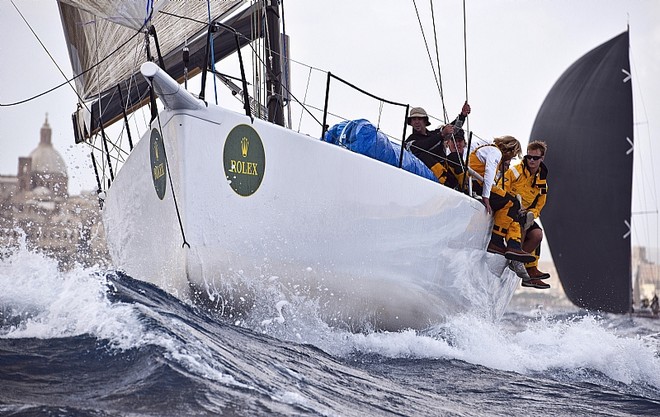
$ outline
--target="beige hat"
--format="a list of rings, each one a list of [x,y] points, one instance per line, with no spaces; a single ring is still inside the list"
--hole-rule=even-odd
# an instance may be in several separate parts
[[[411,121],[410,119],[414,117],[420,118],[424,118],[426,121],[426,126],[428,126],[431,124],[429,120],[428,116],[426,112],[423,108],[419,107],[415,107],[411,108],[410,113],[407,119],[407,124],[411,126]]]

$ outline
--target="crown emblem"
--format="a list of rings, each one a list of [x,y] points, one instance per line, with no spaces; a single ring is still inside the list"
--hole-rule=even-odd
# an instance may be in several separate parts
[[[248,156],[249,141],[247,137],[243,137],[241,140],[241,149],[242,155],[244,158]]]

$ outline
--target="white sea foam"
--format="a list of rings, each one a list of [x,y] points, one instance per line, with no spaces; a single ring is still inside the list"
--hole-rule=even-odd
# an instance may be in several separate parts
[[[253,317],[240,324],[281,339],[312,344],[333,355],[340,357],[354,353],[371,353],[393,358],[437,358],[456,359],[491,368],[525,374],[556,372],[577,376],[581,370],[597,371],[614,380],[627,384],[644,382],[660,389],[660,348],[656,338],[642,337],[629,327],[620,329],[609,320],[577,315],[563,320],[541,315],[529,317],[516,314],[516,322],[493,321],[477,315],[463,315],[449,318],[447,322],[425,332],[410,330],[399,332],[354,333],[329,327],[318,315],[314,303],[301,301],[289,303],[283,308],[277,296],[260,298]]]
[[[101,339],[105,339],[118,348],[129,348],[135,346],[144,340],[140,333],[142,327],[130,306],[110,303],[106,296],[106,281],[101,271],[95,268],[86,269],[78,267],[66,272],[59,271],[56,261],[44,255],[30,251],[23,247],[11,252],[0,260],[0,303],[5,320],[11,319],[12,326],[5,326],[0,332],[0,338],[39,338],[68,337],[89,334]]]
[[[577,376],[583,370],[597,371],[614,380],[627,384],[643,382],[660,389],[660,359],[657,354],[660,349],[655,339],[623,334],[593,316],[576,317],[565,321],[555,321],[545,318],[534,319],[522,326],[522,330],[513,331],[500,323],[487,321],[466,315],[453,318],[433,332],[422,334],[411,330],[397,333],[347,334],[337,335],[337,341],[342,340],[345,346],[334,350],[333,354],[346,354],[348,343],[355,352],[373,353],[392,358],[437,358],[456,359],[491,368],[525,374],[555,372]],[[333,345],[326,340],[325,347]]]
[[[163,347],[166,356],[197,375],[225,384],[246,388],[250,387],[237,381],[218,367],[212,356],[212,349],[202,343],[187,344],[180,338],[172,335],[172,330],[188,335],[191,329],[175,318],[162,314],[139,303],[131,304],[119,302],[111,302],[108,298],[108,292],[112,286],[105,277],[105,272],[95,268],[78,268],[65,272],[59,271],[55,260],[44,255],[28,250],[24,246],[4,254],[0,259],[0,318],[4,324],[0,329],[0,338],[10,339],[31,338],[44,339],[88,335],[107,342],[113,349],[126,350],[151,345]],[[168,332],[149,329],[142,321],[145,316],[161,322]]]
[[[437,358],[456,359],[491,368],[525,374],[556,372],[578,375],[580,370],[594,370],[624,384],[645,383],[660,389],[660,365],[658,337],[642,337],[630,326],[619,329],[614,321],[584,315],[562,320],[543,316],[529,317],[517,316],[516,326],[469,315],[455,317],[429,331],[423,333],[411,330],[399,332],[355,333],[330,327],[318,315],[318,305],[310,300],[290,298],[284,303],[281,293],[275,291],[270,294],[262,294],[252,315],[240,321],[241,326],[291,342],[312,344],[334,356],[340,357],[354,353],[371,353],[393,358]],[[2,257],[0,261],[0,312],[4,317],[4,325],[0,330],[0,338],[43,338],[66,337],[88,334],[108,342],[115,348],[128,349],[150,344],[162,346],[171,358],[199,374],[226,384],[235,384],[232,378],[215,365],[211,351],[202,343],[187,346],[175,337],[149,331],[140,320],[140,314],[155,317],[171,330],[184,326],[172,317],[161,317],[157,311],[145,311],[145,306],[113,302],[107,299],[108,286],[102,270],[77,268],[67,272],[58,271],[55,260],[22,248]],[[659,326],[655,323],[643,322],[648,326]],[[653,333],[653,329],[646,329],[646,334]]]

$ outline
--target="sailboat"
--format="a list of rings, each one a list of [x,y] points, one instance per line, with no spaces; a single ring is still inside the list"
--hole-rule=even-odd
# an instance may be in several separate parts
[[[553,259],[566,295],[571,302],[582,308],[614,313],[627,313],[632,311],[631,222],[631,205],[633,178],[633,102],[629,55],[629,32],[625,31],[585,54],[564,72],[548,93],[538,113],[532,129],[530,139],[543,140],[548,144],[551,157],[551,194],[542,214],[542,218]]]
[[[276,1],[244,7],[240,1],[210,2],[212,20],[207,15],[207,2],[159,2],[143,1],[94,3],[93,8],[85,1],[59,0],[61,16],[81,100],[74,116],[78,142],[91,143],[95,137],[97,154],[108,163],[99,184],[107,243],[115,266],[135,278],[150,282],[181,298],[201,302],[239,319],[258,303],[261,292],[274,292],[277,303],[303,299],[316,304],[320,316],[330,324],[355,329],[395,330],[427,328],[454,314],[475,311],[497,320],[502,315],[520,281],[507,267],[504,257],[485,252],[493,221],[479,201],[414,173],[397,164],[389,164],[326,141],[288,129],[283,126],[283,75],[285,71]],[[242,75],[235,80],[235,93],[244,99],[243,113],[204,100],[205,75],[213,73],[213,63],[266,34],[273,70],[267,71],[267,102],[261,106],[249,95],[241,56],[238,60]],[[108,126],[126,119],[131,112],[147,103],[152,111],[149,128],[136,143],[130,138],[119,158],[110,155],[119,143],[107,141]],[[187,77],[196,74],[202,76],[202,92],[196,94],[185,89]],[[266,16],[267,30],[254,27],[255,16]],[[163,108],[156,113],[156,96]]]

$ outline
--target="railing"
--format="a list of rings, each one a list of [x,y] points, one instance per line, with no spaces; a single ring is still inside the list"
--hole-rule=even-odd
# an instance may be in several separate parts
[[[405,145],[406,145],[407,124],[407,117],[409,113],[410,105],[391,101],[377,96],[364,90],[345,80],[327,71],[326,88],[323,115],[321,138],[322,140],[329,128],[327,124],[328,108],[330,93],[331,80],[334,79],[355,90],[363,94],[381,102],[396,106],[404,107],[405,111],[400,153],[398,167],[402,168]],[[472,196],[472,190],[470,178],[472,174],[468,174],[471,170],[468,165],[468,157],[465,161],[461,155],[459,164],[465,173],[462,184],[460,184],[459,192],[462,192]],[[467,149],[470,149],[472,138],[472,132],[469,131]],[[440,159],[445,159],[449,163],[455,163],[439,155],[435,155]]]
[[[327,122],[328,106],[329,100],[331,79],[335,79],[340,82],[370,97],[385,103],[397,106],[404,107],[405,109],[403,132],[401,142],[401,149],[399,157],[399,168],[402,167],[404,147],[405,143],[407,127],[407,123],[406,121],[410,106],[407,104],[399,103],[384,99],[368,92],[334,75],[329,70],[327,74],[326,91],[324,105],[322,128],[321,138],[323,138],[328,129]]]

